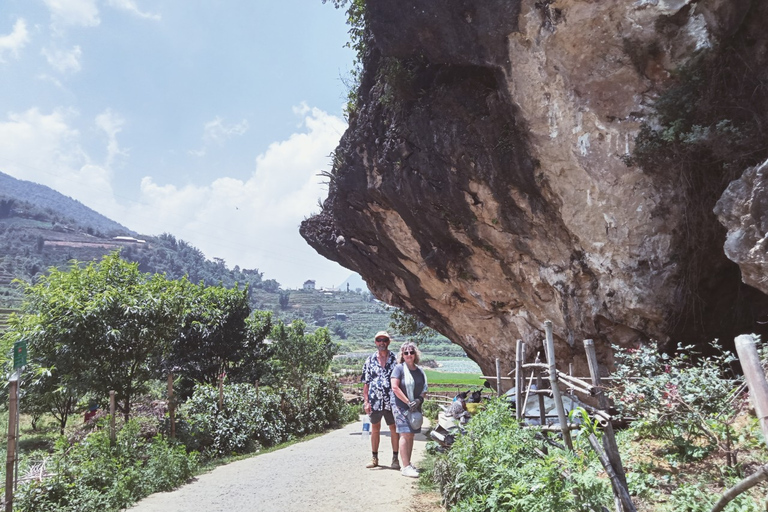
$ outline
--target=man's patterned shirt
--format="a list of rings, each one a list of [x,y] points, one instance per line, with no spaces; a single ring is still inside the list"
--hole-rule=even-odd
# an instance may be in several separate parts
[[[363,367],[361,382],[368,383],[369,387],[368,398],[373,411],[392,410],[390,397],[391,387],[390,375],[397,363],[395,354],[390,351],[384,368],[379,363],[377,352],[368,357]]]

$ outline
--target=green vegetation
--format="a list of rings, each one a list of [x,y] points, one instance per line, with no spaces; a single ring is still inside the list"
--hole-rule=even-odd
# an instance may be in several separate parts
[[[481,376],[475,374],[459,373],[450,373],[424,369],[425,373],[427,377],[429,385],[454,385],[464,388],[473,387],[482,387],[485,381]]]
[[[741,381],[727,372],[733,356],[712,345],[713,356],[694,355],[684,346],[677,355],[661,355],[654,346],[630,350],[616,349],[616,386],[610,393],[621,413],[637,419],[617,435],[630,493],[637,510],[708,512],[724,491],[761,466],[768,454],[757,420],[747,412],[746,397],[738,391]],[[440,454],[431,442],[420,483],[424,488],[438,490],[448,511],[519,512],[532,510],[565,512],[611,510],[613,500],[610,483],[586,439],[590,433],[601,434],[595,425],[585,420],[581,429],[572,433],[575,449],[572,453],[546,442],[536,428],[522,428],[515,422],[513,412],[502,401],[491,401],[469,422],[466,435],[459,436],[449,452]],[[758,512],[768,493],[768,485],[764,482],[732,502],[724,509],[728,512]],[[768,361],[768,350],[764,347],[761,354],[764,364]]]
[[[22,446],[22,468],[41,467],[49,477],[20,485],[18,510],[88,511],[121,509],[149,493],[173,488],[190,476],[201,456],[204,461],[250,452],[349,421],[355,415],[343,400],[337,381],[327,374],[336,348],[325,328],[308,333],[300,320],[287,325],[265,312],[250,313],[247,289],[214,287],[139,272],[137,263],[126,262],[115,253],[86,265],[73,262],[67,271],[53,269],[34,284],[20,284],[25,298],[19,312],[11,315],[2,342],[2,356],[9,357],[11,344],[22,341],[29,343],[29,362],[21,375],[21,416],[41,435],[36,444]],[[67,422],[93,402],[105,409],[108,391],[114,390],[123,419],[116,444],[110,443],[105,424],[71,428]],[[167,438],[169,427],[163,397],[165,376],[173,372],[180,400],[177,440]],[[53,445],[51,431],[43,430],[54,419],[61,436]],[[10,375],[10,358],[0,361]],[[213,383],[222,384],[222,400],[219,404],[219,390]]]

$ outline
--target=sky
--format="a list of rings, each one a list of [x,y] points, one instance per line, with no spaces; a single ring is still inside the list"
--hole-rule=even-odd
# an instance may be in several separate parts
[[[223,258],[229,267],[258,268],[266,279],[276,279],[285,288],[297,288],[310,278],[320,287],[339,286],[352,272],[318,255],[298,234],[299,222],[320,210],[319,204],[327,195],[327,185],[319,173],[330,168],[330,157],[346,127],[342,109],[346,101],[345,79],[352,67],[353,51],[344,47],[348,39],[344,12],[315,0],[0,0],[0,171],[17,178],[46,185],[141,234],[156,235],[167,232],[194,245],[211,258]]]

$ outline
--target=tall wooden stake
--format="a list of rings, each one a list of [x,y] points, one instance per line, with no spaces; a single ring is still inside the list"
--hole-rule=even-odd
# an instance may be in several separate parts
[[[218,410],[221,411],[223,410],[223,385],[224,375],[223,373],[219,376],[219,380],[218,387],[219,393]]]
[[[566,417],[561,395],[558,384],[553,334],[553,325],[551,321],[547,320],[545,324],[546,343],[551,385],[553,397],[556,407],[559,421],[562,431],[564,441],[569,450],[573,451],[573,444],[571,439],[570,432]]]
[[[110,431],[109,433],[110,437],[110,441],[113,445],[116,441],[116,408],[115,391],[111,390],[109,393],[110,399]]]
[[[497,394],[497,396],[501,397],[501,374],[500,359],[496,358],[495,362],[496,372]]]
[[[752,335],[741,335],[735,338],[735,346],[749,390],[750,399],[756,411],[760,426],[763,433],[764,438],[768,443],[768,384],[760,360],[755,343],[755,337]]]
[[[18,384],[18,372],[15,372],[9,381],[9,390],[10,394],[9,401],[9,412],[8,433],[5,490],[5,512],[12,512],[13,508],[14,474],[14,469],[16,460],[17,438]]]
[[[515,375],[515,409],[516,419],[519,423],[523,418],[524,412],[524,408],[522,404],[522,385],[523,379],[522,360],[523,342],[519,338],[516,342]]]
[[[626,489],[628,489],[626,477],[610,419],[605,426],[602,441],[608,459],[614,470],[619,483]],[[609,408],[609,404],[602,389],[602,382],[599,370],[595,347],[592,339],[585,339],[584,346],[592,382],[597,392],[596,396],[598,403],[599,410],[605,411]],[[619,506],[627,510],[623,501],[618,500],[622,497],[617,494],[615,494]]]
[[[173,374],[169,372],[167,382],[168,406],[170,426],[170,438],[175,438],[175,406],[173,390]]]

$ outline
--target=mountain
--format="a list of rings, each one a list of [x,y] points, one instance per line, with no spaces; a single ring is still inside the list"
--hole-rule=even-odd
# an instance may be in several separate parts
[[[23,180],[16,179],[9,175],[0,172],[0,200],[11,200],[17,203],[17,208],[21,208],[21,202],[26,203],[48,213],[53,217],[68,219],[71,224],[77,224],[89,227],[93,230],[109,235],[136,235],[136,233],[118,223],[91,209],[76,200],[62,194],[46,186]]]

